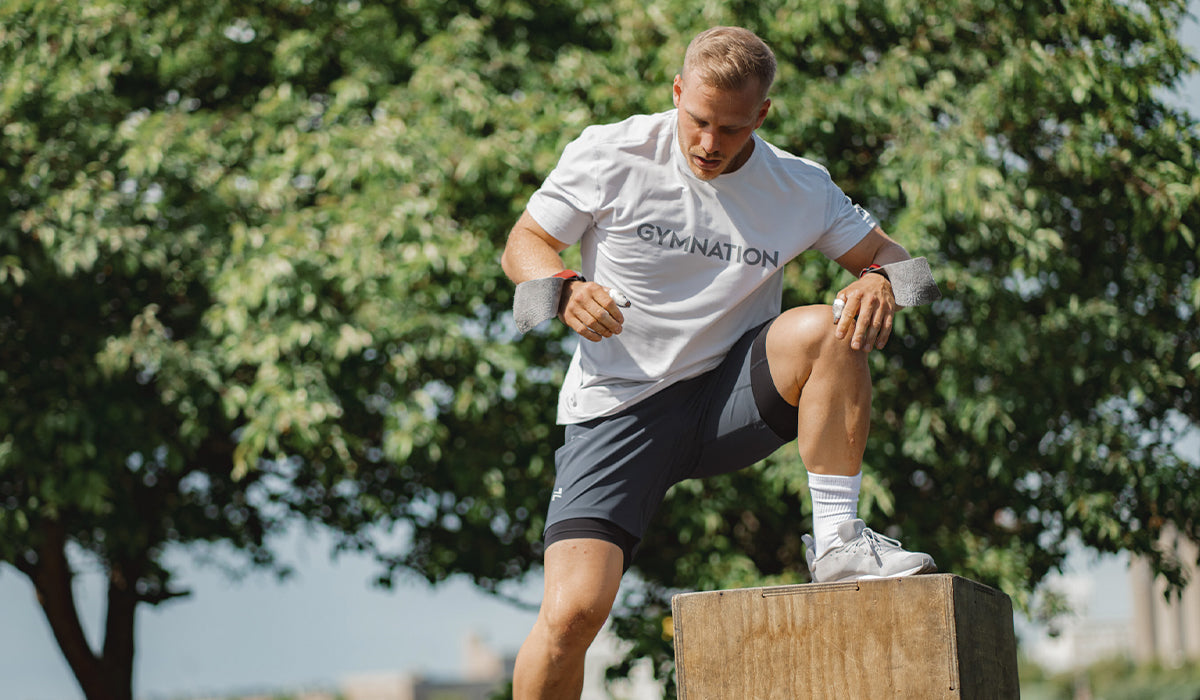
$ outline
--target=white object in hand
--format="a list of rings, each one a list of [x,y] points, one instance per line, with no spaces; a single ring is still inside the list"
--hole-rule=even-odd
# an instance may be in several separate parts
[[[619,307],[625,308],[629,308],[631,304],[630,300],[620,291],[614,288],[608,290],[610,296]]]
[[[840,320],[843,311],[845,307],[845,300],[841,298],[838,298],[833,302],[832,309],[833,318],[835,322]]]

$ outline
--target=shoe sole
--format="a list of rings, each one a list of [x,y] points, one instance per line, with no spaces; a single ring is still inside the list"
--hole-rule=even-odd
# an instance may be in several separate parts
[[[835,583],[847,581],[864,580],[880,580],[924,574],[929,574],[938,572],[936,566],[928,567],[921,565],[905,571],[887,575],[872,575],[868,574],[826,581],[825,579],[817,583]]]

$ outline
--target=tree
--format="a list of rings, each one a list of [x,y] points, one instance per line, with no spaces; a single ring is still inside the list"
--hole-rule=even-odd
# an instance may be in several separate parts
[[[483,109],[493,89],[517,89],[519,48],[493,53],[492,29],[548,34],[523,17],[474,19],[460,6],[436,2],[389,6],[318,2],[8,3],[0,15],[3,60],[0,240],[0,388],[0,558],[31,578],[56,638],[88,698],[131,698],[135,609],[179,596],[161,556],[167,547],[219,541],[244,554],[247,565],[277,567],[267,537],[296,516],[343,531],[345,547],[374,547],[367,526],[412,523],[412,547],[380,555],[433,581],[467,569],[485,586],[529,568],[539,533],[538,480],[523,478],[550,455],[552,368],[563,350],[547,339],[518,340],[500,320],[511,299],[488,228],[512,217],[525,171],[502,172],[545,128],[477,136],[498,116]],[[107,612],[102,649],[88,648],[71,593],[71,550],[96,560],[108,574]],[[552,11],[536,19],[558,29],[554,42],[587,35],[586,26]],[[461,547],[482,526],[490,546]],[[444,106],[462,100],[471,106],[452,113]]]
[[[64,653],[89,698],[131,698],[134,612],[178,595],[161,555],[166,548],[223,541],[253,566],[277,567],[267,537],[295,517],[328,526],[345,546],[377,555],[383,580],[414,573],[434,582],[465,574],[490,591],[535,567],[559,432],[552,424],[555,392],[572,342],[557,326],[518,338],[508,316],[512,290],[496,263],[506,232],[563,147],[588,124],[670,107],[669,86],[689,37],[713,23],[739,23],[761,33],[781,59],[772,113],[761,133],[776,144],[820,161],[912,251],[932,259],[947,298],[902,314],[888,351],[873,357],[877,404],[862,505],[948,569],[1002,588],[1024,606],[1038,581],[1061,562],[1069,536],[1100,550],[1149,553],[1177,581],[1177,568],[1153,548],[1164,522],[1199,537],[1197,469],[1171,449],[1184,426],[1200,424],[1197,124],[1158,98],[1195,65],[1174,39],[1184,4],[950,2],[924,8],[882,0],[817,5],[786,0],[701,6],[679,0],[322,2],[19,2],[0,8],[0,183],[0,558],[31,578]],[[618,630],[669,675],[668,598],[671,591],[804,580],[805,474],[791,448],[757,468],[673,489],[646,541],[618,615]],[[70,595],[69,547],[102,564],[110,582],[103,649],[88,648]],[[788,304],[825,300],[844,281],[831,264],[809,257],[786,270]],[[409,533],[398,550],[374,537],[381,527]]]

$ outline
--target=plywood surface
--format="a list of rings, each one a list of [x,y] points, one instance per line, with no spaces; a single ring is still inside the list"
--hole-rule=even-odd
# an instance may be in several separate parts
[[[1010,601],[1004,594],[959,576],[942,574],[926,576],[835,584],[813,584],[682,594],[673,599],[677,671],[680,700],[737,700],[795,698],[1004,698],[1017,697],[1014,636]]]

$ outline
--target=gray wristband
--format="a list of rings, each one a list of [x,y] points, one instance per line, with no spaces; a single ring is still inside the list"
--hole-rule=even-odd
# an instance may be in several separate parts
[[[932,275],[930,267],[925,257],[920,257],[881,266],[890,280],[897,304],[903,307],[917,306],[941,299],[941,293]]]
[[[557,317],[562,291],[566,281],[560,277],[547,277],[522,282],[516,286],[514,301],[514,321],[519,332],[525,333],[545,321]]]

